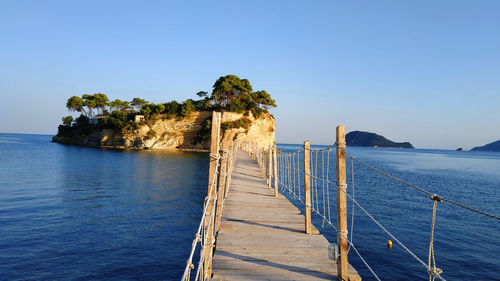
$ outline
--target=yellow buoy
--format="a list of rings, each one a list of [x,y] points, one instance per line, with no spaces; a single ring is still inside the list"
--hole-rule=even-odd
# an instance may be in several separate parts
[[[392,248],[392,241],[390,240],[387,241],[387,246],[388,248]]]

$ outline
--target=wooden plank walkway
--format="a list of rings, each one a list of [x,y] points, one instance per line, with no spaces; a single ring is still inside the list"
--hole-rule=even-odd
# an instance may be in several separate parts
[[[328,241],[321,235],[307,235],[304,231],[304,215],[284,197],[275,198],[273,190],[269,189],[260,172],[256,161],[251,159],[246,152],[238,151],[237,159],[233,173],[228,197],[224,201],[222,226],[217,238],[215,254],[213,260],[213,280],[337,280],[337,265],[328,258]],[[355,269],[349,265],[349,280],[361,280]]]

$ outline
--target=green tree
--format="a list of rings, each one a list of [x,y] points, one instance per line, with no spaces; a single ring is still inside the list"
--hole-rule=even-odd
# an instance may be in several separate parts
[[[77,120],[75,120],[78,126],[83,127],[88,127],[89,123],[89,118],[86,116],[82,114],[77,118],[75,119]]]
[[[144,105],[149,104],[149,102],[143,99],[139,98],[135,97],[137,98],[134,98],[130,104],[130,105],[134,106],[137,110],[137,111],[141,110]]]
[[[238,99],[233,99],[229,105],[228,104],[228,108],[227,106],[228,111],[242,113],[244,112],[246,108],[245,103],[241,101]]]
[[[241,79],[234,75],[228,75],[219,78],[213,85],[212,99],[219,105],[223,108],[227,107],[233,99],[238,98],[240,95],[252,93],[252,87],[247,79]]]
[[[67,101],[66,106],[70,112],[71,111],[79,112],[83,115],[87,116],[87,113],[84,108],[85,104],[83,99],[77,96],[71,96]]]
[[[110,106],[111,111],[115,110],[119,110],[125,112],[133,108],[130,106],[130,102],[126,101],[122,101],[118,99],[115,99],[115,100],[108,103],[109,108]]]
[[[189,99],[185,101],[184,101],[181,106],[181,112],[180,112],[183,117],[190,117],[190,115],[194,112],[196,108],[194,102],[193,104],[193,100]]]
[[[157,104],[159,105],[154,105],[153,109],[153,113],[155,114],[159,114],[161,113],[165,110],[165,106],[162,104]]]
[[[141,109],[140,108],[140,113],[146,116],[146,117],[150,117],[149,116],[151,113],[152,112],[151,107],[150,105],[143,105]]]
[[[165,109],[164,110],[165,113],[168,114],[173,114],[177,115],[177,114],[180,110],[180,104],[176,101],[172,101],[163,104]]]
[[[69,126],[73,120],[73,116],[69,115],[71,116],[68,116],[62,117],[63,124],[67,126]]]
[[[208,96],[208,92],[202,91],[198,91],[200,92],[196,93],[197,96],[201,98],[209,97]]]
[[[121,129],[125,127],[128,123],[128,118],[127,113],[119,110],[113,110],[111,114],[105,121],[105,125],[108,127],[112,128]]]
[[[98,112],[98,114],[102,114],[104,111],[107,104],[109,100],[107,96],[105,94],[99,93],[97,93],[93,95],[93,99],[95,103],[95,107],[97,108]]]
[[[165,109],[165,106],[162,104],[156,104],[153,103],[149,104],[143,105],[140,111],[140,113],[145,114],[143,115],[148,116],[162,113]]]
[[[108,104],[108,107],[109,105],[111,111],[121,109],[123,105],[124,102],[119,99],[115,99],[114,101],[110,101]]]
[[[124,101],[121,108],[120,109],[120,110],[125,112],[133,109],[133,107],[131,106],[129,101]]]
[[[276,105],[275,100],[271,98],[270,94],[269,94],[264,90],[261,91],[253,92],[250,94],[252,101],[259,107],[263,109],[268,110],[270,106],[271,107],[276,107]]]
[[[85,94],[81,96],[83,97],[84,102],[84,106],[86,106],[88,111],[87,112],[87,117],[92,118],[94,114],[93,110],[97,107],[96,102],[93,95]]]

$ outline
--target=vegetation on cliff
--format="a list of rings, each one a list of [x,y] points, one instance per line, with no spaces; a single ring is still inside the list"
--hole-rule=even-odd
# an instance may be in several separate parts
[[[73,115],[62,117],[63,124],[58,127],[58,136],[65,136],[86,135],[99,130],[108,129],[120,130],[124,133],[130,133],[142,126],[147,125],[151,128],[155,121],[159,119],[179,119],[188,118],[196,111],[211,111],[216,110],[243,113],[247,116],[251,113],[256,119],[260,118],[261,114],[276,106],[275,100],[264,90],[254,92],[249,80],[240,78],[234,75],[228,75],[218,78],[212,88],[211,94],[204,91],[196,93],[199,99],[189,99],[181,102],[173,101],[157,104],[149,102],[141,98],[135,98],[131,101],[124,101],[117,99],[110,101],[106,94],[98,93],[91,95],[85,94],[80,97],[74,95],[68,99],[66,105],[69,111],[80,113],[79,117],[74,120]],[[223,129],[232,128],[248,127],[249,120],[242,117],[242,120],[234,121],[227,124],[222,124]],[[202,141],[206,140],[205,135],[209,132],[211,124],[209,120],[205,120],[201,130],[195,140]],[[155,136],[152,131],[149,137]]]
[[[412,144],[408,142],[397,143],[389,140],[384,137],[374,133],[358,131],[349,132],[346,136],[346,144],[349,146],[358,146],[381,147],[404,148],[414,148]]]

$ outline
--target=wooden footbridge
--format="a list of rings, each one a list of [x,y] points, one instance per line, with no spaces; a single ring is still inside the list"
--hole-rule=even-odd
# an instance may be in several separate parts
[[[276,156],[276,145],[264,149],[256,144],[246,144],[224,141],[220,150],[220,127],[221,113],[214,112],[212,120],[212,129],[208,195],[205,201],[203,214],[184,273],[182,280],[344,280],[362,280],[356,270],[347,263],[347,240],[345,236],[341,237],[342,233],[347,233],[345,213],[345,194],[343,198],[343,222],[339,243],[340,253],[329,248],[330,244],[311,223],[311,202],[309,177],[305,177],[304,194],[309,194],[306,198],[305,213],[303,214],[286,198],[278,193],[278,176]],[[198,265],[192,264],[198,244],[200,249]],[[310,165],[307,159],[303,165]]]
[[[217,236],[216,248],[212,263],[213,280],[337,280],[337,264],[328,258],[328,250],[329,242],[313,227],[312,234],[305,234],[305,218],[295,206],[283,196],[275,197],[275,192],[271,189],[263,178],[256,160],[251,159],[248,153],[239,149],[233,172],[231,184],[228,195],[224,202],[221,227]],[[349,280],[361,280],[355,269],[349,266]]]

